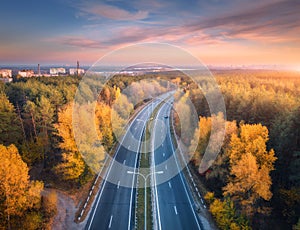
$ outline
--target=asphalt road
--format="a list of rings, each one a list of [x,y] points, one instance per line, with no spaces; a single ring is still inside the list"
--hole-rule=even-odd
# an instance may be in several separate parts
[[[154,135],[152,135],[153,139],[152,145],[157,147],[153,148],[153,156],[154,172],[163,171],[163,174],[154,174],[153,179],[155,185],[154,188],[157,224],[157,228],[165,230],[170,229],[170,230],[191,229],[204,229],[198,216],[195,211],[195,206],[184,176],[179,167],[179,163],[177,159],[171,139],[169,121],[172,100],[169,100],[170,103],[164,103],[157,114],[153,128]]]
[[[133,120],[130,125],[114,156],[114,160],[110,161],[105,176],[104,180],[95,200],[94,204],[92,208],[86,225],[86,229],[95,229],[99,230],[104,229],[134,229],[135,223],[135,203],[136,191],[135,187],[136,183],[136,175],[128,174],[126,170],[133,170],[137,167],[140,144],[140,141],[142,137],[145,123],[149,118],[154,108],[160,103],[160,99],[156,99],[144,108],[138,114]],[[123,166],[125,166],[131,167],[129,168]]]
[[[106,229],[134,229],[135,225],[136,175],[127,173],[128,170],[134,171],[138,164],[141,141],[143,135],[145,123],[149,118],[153,110],[161,101],[161,99],[157,99],[140,111],[130,124],[123,139],[116,152],[113,160],[108,163],[103,183],[97,195],[86,225],[86,229],[95,229],[99,230]],[[196,213],[192,197],[184,177],[180,170],[178,161],[175,155],[170,133],[169,120],[171,108],[171,103],[164,103],[157,113],[157,117],[153,120],[152,141],[152,146],[159,146],[153,150],[153,175],[152,180],[154,184],[152,188],[154,192],[155,214],[157,229],[169,229],[173,230],[182,229],[204,229]],[[159,171],[163,171],[163,174],[154,174]],[[169,95],[166,94],[165,98]]]

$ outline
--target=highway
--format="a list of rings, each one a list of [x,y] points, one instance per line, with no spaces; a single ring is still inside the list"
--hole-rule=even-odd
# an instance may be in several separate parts
[[[157,224],[157,229],[200,229],[204,229],[195,210],[195,206],[184,176],[179,167],[180,165],[176,156],[171,138],[169,123],[172,99],[162,105],[157,114],[152,133],[153,159],[154,171],[164,171],[163,176],[154,174],[153,178],[154,182],[154,190]]]
[[[107,165],[103,182],[94,202],[87,221],[86,229],[125,229],[130,230],[135,228],[136,184],[136,174],[129,174],[127,170],[134,171],[137,167],[139,159],[139,154],[146,121],[148,121],[153,111],[161,102],[171,94],[165,94],[165,96],[154,100],[139,112],[130,124],[112,160]],[[184,176],[181,171],[178,160],[176,156],[171,138],[169,120],[173,97],[166,102],[162,104],[153,122],[151,133],[152,149],[152,186],[151,190],[154,195],[152,202],[154,202],[154,229],[175,229],[204,229],[202,224],[198,216],[195,211],[195,206]],[[162,172],[164,173],[158,174],[154,172]]]
[[[138,113],[129,126],[114,156],[114,160],[110,160],[108,167],[103,183],[97,195],[86,225],[86,229],[95,229],[99,230],[104,229],[134,229],[135,223],[135,219],[136,175],[131,175],[127,173],[127,170],[134,170],[137,165],[141,138],[142,138],[145,123],[149,118],[153,109],[160,103],[160,99],[155,100],[149,104]]]

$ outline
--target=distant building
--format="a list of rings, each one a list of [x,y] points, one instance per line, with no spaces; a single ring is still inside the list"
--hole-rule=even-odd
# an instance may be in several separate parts
[[[50,75],[53,75],[51,76],[55,75],[58,76],[56,75],[66,74],[66,69],[64,68],[50,68]]]
[[[69,74],[72,75],[78,75],[76,74],[81,75],[85,73],[85,70],[84,69],[80,69],[79,67],[79,69],[75,68],[70,68],[69,70]]]
[[[0,77],[5,78],[12,78],[12,70],[10,69],[0,69]]]
[[[4,83],[8,83],[13,81],[13,78],[10,78],[6,77],[4,78],[0,78],[0,82],[1,81]]]
[[[32,70],[20,70],[22,71],[18,71],[18,75],[22,77],[33,77],[34,75],[34,71]]]

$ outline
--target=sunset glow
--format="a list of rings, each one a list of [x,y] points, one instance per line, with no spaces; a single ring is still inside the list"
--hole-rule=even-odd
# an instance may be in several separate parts
[[[227,1],[212,0],[208,1],[182,1],[169,2],[156,0],[152,1],[92,1],[56,0],[45,2],[36,0],[28,1],[15,0],[2,2],[0,20],[1,29],[0,60],[2,64],[52,63],[69,64],[79,60],[85,64],[92,64],[104,55],[118,48],[137,43],[146,42],[158,42],[167,43],[184,48],[208,65],[277,65],[292,66],[299,65],[300,55],[300,16],[299,12],[300,2],[296,0],[281,1],[265,0],[243,1],[239,0]]]

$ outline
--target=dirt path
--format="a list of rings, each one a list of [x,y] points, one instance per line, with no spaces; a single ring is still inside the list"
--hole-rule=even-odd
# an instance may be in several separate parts
[[[74,222],[75,214],[77,210],[77,209],[72,198],[58,190],[55,190],[57,194],[57,214],[54,219],[52,224],[51,229],[56,230],[60,230],[79,229],[84,229],[84,223],[77,224]],[[49,193],[52,189],[46,189],[42,192],[46,194]]]

